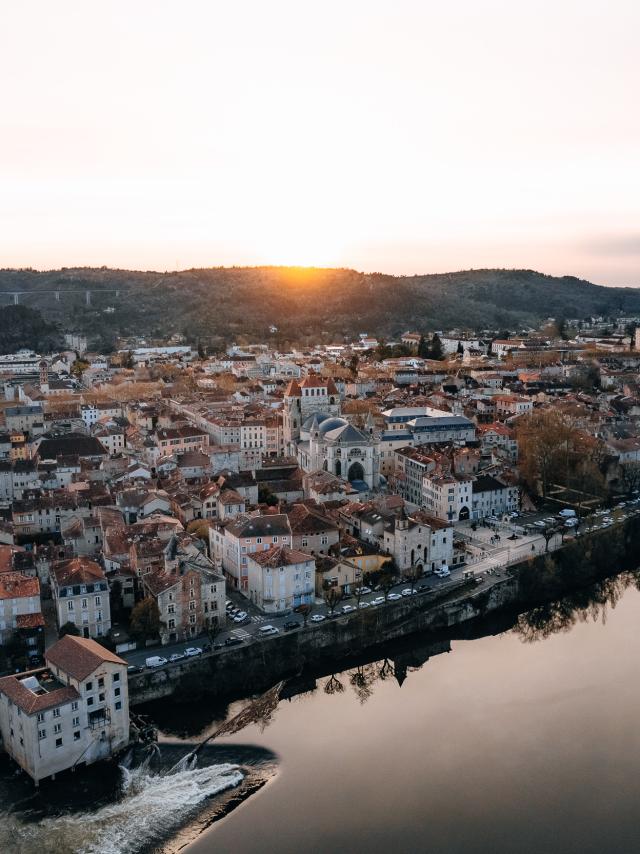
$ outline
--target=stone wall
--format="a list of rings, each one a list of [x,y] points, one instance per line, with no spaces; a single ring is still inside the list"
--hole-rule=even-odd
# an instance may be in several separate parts
[[[467,583],[436,598],[412,597],[325,622],[312,628],[260,639],[246,645],[233,647],[196,658],[183,660],[155,671],[147,671],[129,677],[130,704],[135,705],[172,696],[174,700],[188,702],[207,696],[223,698],[261,692],[280,680],[298,676],[306,669],[331,661],[340,670],[340,662],[389,641],[419,633],[444,631],[459,624],[505,611],[526,610],[534,605],[559,598],[571,591],[588,585],[601,578],[638,565],[640,553],[640,517],[632,517],[622,524],[572,541],[553,553],[538,555],[511,567],[500,576],[490,577],[490,586]]]

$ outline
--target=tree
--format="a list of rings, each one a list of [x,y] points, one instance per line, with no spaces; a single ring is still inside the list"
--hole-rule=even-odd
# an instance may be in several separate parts
[[[411,585],[411,590],[413,594],[416,584],[420,577],[422,577],[423,571],[423,566],[420,564],[414,564],[405,572],[405,578],[409,581]]]
[[[385,572],[380,576],[379,581],[379,585],[384,595],[385,601],[388,601],[388,596],[395,583],[396,580],[394,576],[391,572]]]
[[[431,341],[430,354],[430,358],[438,361],[442,360],[444,356],[444,352],[441,340],[437,333],[434,333]]]
[[[358,354],[354,353],[351,357],[349,364],[349,368],[352,374],[356,376],[358,372],[359,358]]]
[[[60,627],[58,634],[58,638],[62,638],[66,635],[76,636],[80,636],[80,631],[74,622],[68,621]]]
[[[331,614],[333,614],[337,606],[343,597],[343,593],[340,587],[329,587],[323,591],[323,598]]]
[[[547,527],[542,531],[542,535],[545,541],[545,552],[548,552],[549,548],[549,544],[551,540],[555,535],[559,531],[554,527]]]
[[[464,347],[462,343],[462,341],[459,341],[457,346],[457,350],[456,352],[461,355],[465,354],[464,353]]]
[[[421,335],[418,345],[417,350],[417,356],[424,359],[428,359],[430,352],[429,347],[424,335]]]
[[[131,615],[129,628],[131,635],[142,641],[157,638],[160,632],[161,625],[160,614],[156,601],[153,598],[149,597],[140,601],[133,609]]]
[[[313,610],[313,606],[310,602],[306,604],[302,604],[298,606],[294,609],[294,612],[300,614],[303,618],[303,627],[306,628],[308,619],[311,614]]]
[[[628,493],[636,492],[640,487],[640,463],[635,461],[629,461],[620,464],[620,468],[621,478],[627,492]]]

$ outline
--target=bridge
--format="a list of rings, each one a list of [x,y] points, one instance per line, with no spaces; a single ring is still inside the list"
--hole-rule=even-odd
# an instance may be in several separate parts
[[[20,304],[20,297],[47,295],[55,294],[55,301],[60,302],[61,295],[84,295],[86,306],[91,306],[91,302],[92,292],[98,295],[105,294],[113,294],[117,299],[123,291],[123,288],[105,289],[101,288],[95,289],[86,289],[49,289],[0,291],[0,297],[8,297],[13,299],[13,304],[16,305]]]

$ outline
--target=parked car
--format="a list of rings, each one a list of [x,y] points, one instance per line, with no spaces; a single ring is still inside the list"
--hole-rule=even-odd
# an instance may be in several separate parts
[[[227,646],[232,646],[237,645],[242,643],[243,641],[240,637],[230,636],[225,640],[224,645]]]
[[[187,657],[193,657],[201,655],[203,651],[200,647],[192,647],[185,649],[184,654]]]
[[[356,609],[354,606],[350,605],[346,605],[342,607],[342,612],[345,614],[350,613],[355,611]]]
[[[165,657],[161,656],[151,656],[146,659],[146,666],[149,668],[154,668],[166,665],[168,661]]]
[[[411,588],[406,588],[401,591],[401,596],[406,597],[413,595],[413,592]]]
[[[170,656],[169,661],[172,662],[176,662],[182,660],[186,657],[184,653],[174,653]]]
[[[373,606],[377,606],[384,603],[385,601],[384,597],[383,596],[379,596],[372,600],[370,604]]]
[[[315,623],[319,623],[325,620],[326,618],[324,615],[320,614],[316,614],[312,616],[311,615],[310,621]]]
[[[396,601],[401,599],[402,598],[400,594],[394,593],[390,593],[387,598],[392,601]]]
[[[259,636],[266,636],[273,635],[279,633],[279,629],[271,625],[264,625],[259,628]]]
[[[300,627],[301,623],[297,621],[288,621],[284,623],[283,627],[286,632],[294,630]]]
[[[365,609],[370,607],[369,603],[365,601],[359,603],[359,609]]]
[[[127,667],[127,673],[132,675],[135,674],[139,673],[143,671],[142,667],[138,665],[132,664]]]
[[[372,589],[367,586],[363,586],[360,588],[356,588],[355,593],[359,595],[365,595],[372,592],[371,590]]]

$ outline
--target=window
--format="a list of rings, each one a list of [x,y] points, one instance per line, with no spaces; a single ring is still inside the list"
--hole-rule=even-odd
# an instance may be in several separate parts
[[[47,732],[46,734],[46,729],[43,728],[38,730],[38,736],[40,740],[46,738]]]
[[[56,718],[60,717],[60,715],[61,713],[59,708],[57,708],[53,710],[53,717]]]
[[[86,691],[89,692],[93,690],[93,684],[91,681],[86,683],[85,688]]]
[[[101,676],[98,680],[98,687],[100,688],[104,687],[104,678],[102,677]]]
[[[104,702],[105,700],[105,695],[104,693],[100,693],[98,697],[99,702]]]
[[[92,697],[88,697],[87,700],[87,706],[92,706],[94,703],[94,698]]]
[[[113,676],[113,682],[116,683],[120,681],[120,673],[114,673]]]
[[[170,614],[174,614],[175,612],[175,604],[171,604],[167,606],[167,612]]]
[[[114,696],[120,696],[120,692],[121,693],[119,686],[114,689]]]
[[[122,709],[122,705],[121,701],[119,701],[115,703],[115,710],[119,711],[120,710]]]
[[[38,713],[37,718],[37,722],[39,723],[44,722],[45,718],[45,713]]]
[[[70,611],[70,612],[74,610],[74,603],[71,599],[69,602],[68,600],[68,611]]]
[[[60,723],[54,725],[54,734],[58,734],[62,732],[61,731],[62,727]]]
[[[87,609],[88,605],[88,601],[85,597],[85,599],[82,599],[82,608],[83,610]]]
[[[80,724],[80,720],[79,716],[73,718],[72,725],[74,727],[78,727]]]
[[[78,703],[77,701],[73,701],[71,705],[71,710],[73,711],[77,711],[78,707]]]
[[[101,604],[101,596],[95,596],[95,604],[96,606],[100,606]]]
[[[62,747],[63,743],[63,739],[60,737],[61,738],[57,738],[55,744],[56,748],[58,748]]]
[[[196,622],[196,616],[195,614],[191,614],[189,617],[189,621],[191,624],[195,624]]]
[[[76,741],[80,740],[81,734],[79,733],[81,732],[77,730],[73,732],[74,741]]]
[[[176,623],[175,619],[169,619],[168,624],[168,628],[170,629],[174,629],[176,624]]]

